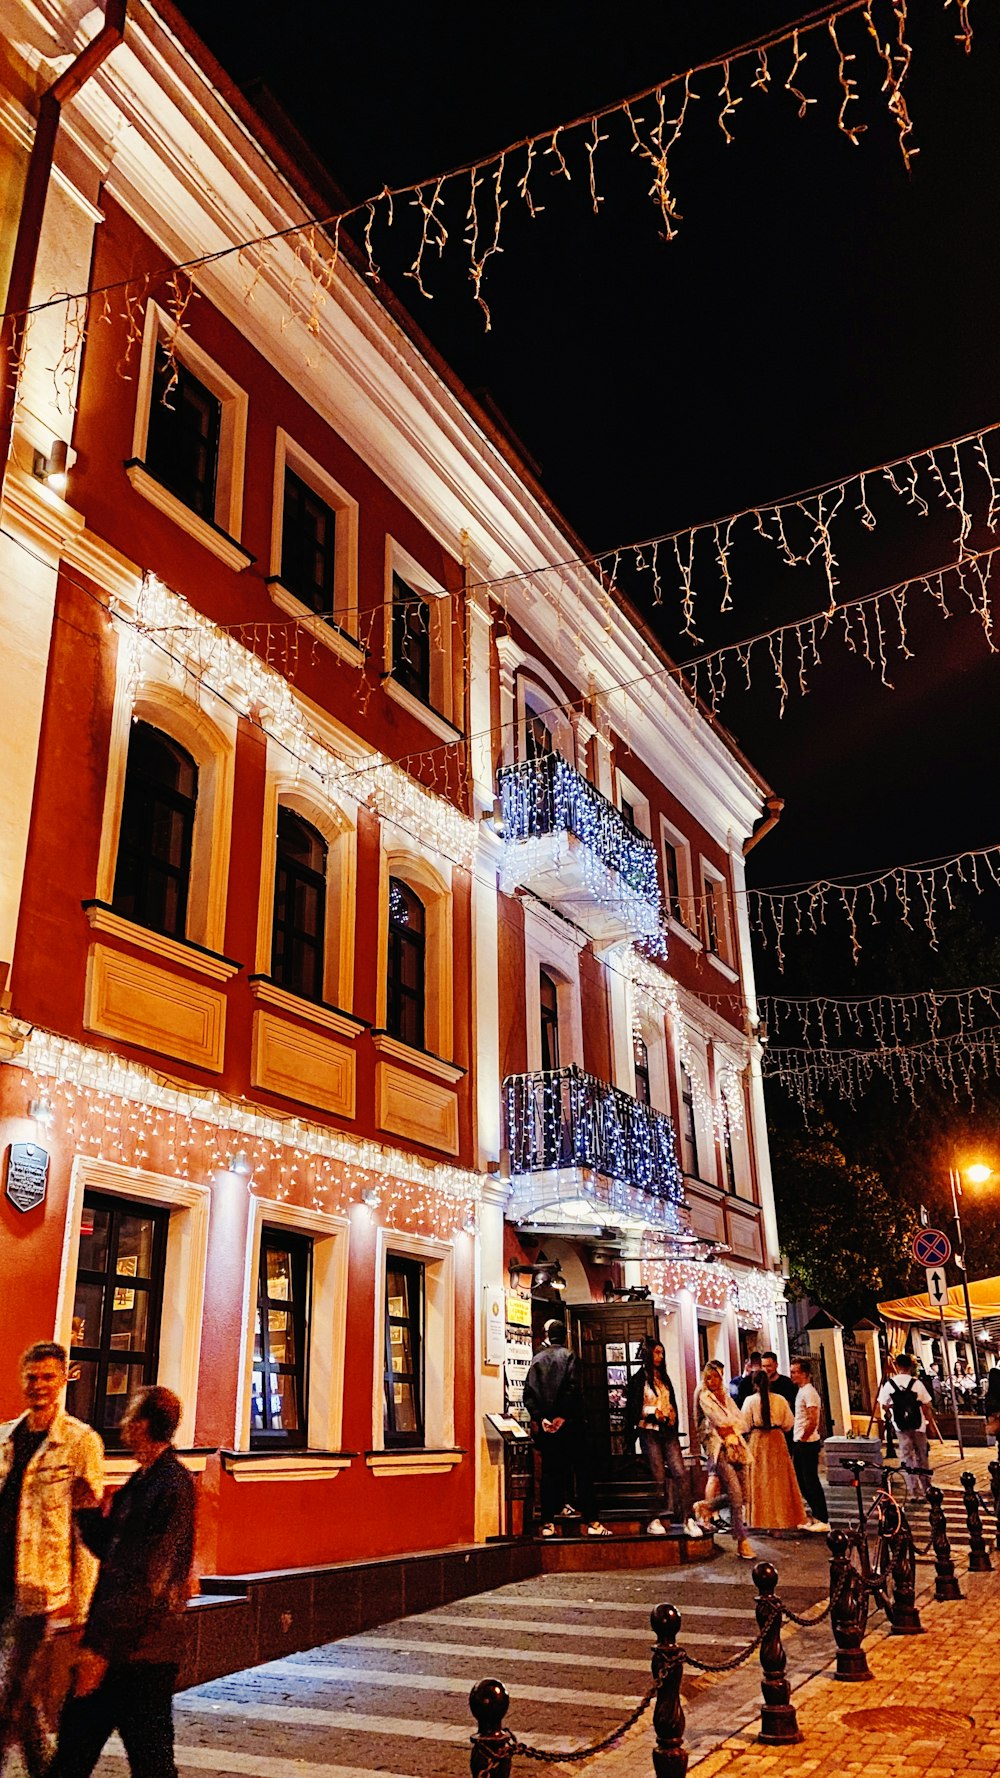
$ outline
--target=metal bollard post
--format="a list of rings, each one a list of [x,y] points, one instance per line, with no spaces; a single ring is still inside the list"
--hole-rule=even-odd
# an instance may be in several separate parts
[[[916,1581],[916,1552],[911,1529],[907,1517],[903,1513],[900,1528],[890,1537],[890,1573],[891,1599],[888,1613],[893,1635],[912,1635],[925,1633],[915,1601]]]
[[[995,1546],[1000,1552],[1000,1462],[993,1460],[988,1465],[991,1480],[990,1484],[995,1518],[995,1525],[996,1537]]]
[[[685,1716],[680,1696],[685,1654],[676,1645],[682,1622],[680,1610],[670,1604],[661,1604],[650,1613],[650,1623],[658,1642],[652,1653],[652,1676],[658,1687],[653,1713],[653,1723],[656,1741],[652,1756],[655,1778],[685,1778],[688,1764],[688,1753],[684,1744]]]
[[[936,1565],[935,1588],[935,1597],[937,1601],[959,1600],[963,1598],[955,1573],[943,1507],[943,1494],[940,1488],[931,1485],[928,1491],[932,1543]]]
[[[987,1550],[980,1512],[980,1505],[975,1476],[967,1471],[962,1473],[963,1498],[969,1531],[970,1545],[969,1568],[971,1572],[992,1572],[992,1564]]]
[[[469,1695],[469,1705],[477,1724],[477,1734],[471,1738],[470,1770],[473,1778],[511,1778],[513,1736],[501,1726],[509,1704],[509,1696],[505,1687],[498,1680],[484,1679],[473,1687]]]
[[[756,1622],[763,1633],[759,1654],[762,1675],[761,1682],[762,1700],[761,1727],[757,1740],[768,1745],[784,1745],[797,1743],[802,1740],[795,1709],[791,1702],[791,1690],[785,1675],[787,1660],[781,1639],[782,1606],[775,1592],[779,1575],[773,1564],[761,1562],[754,1565],[751,1575],[759,1595],[755,1607]]]
[[[831,1553],[830,1580],[831,1624],[837,1648],[836,1679],[849,1682],[871,1681],[872,1676],[862,1644],[867,1627],[868,1609],[868,1590],[861,1574],[851,1560],[852,1539],[845,1531],[838,1530],[830,1533],[827,1540]]]

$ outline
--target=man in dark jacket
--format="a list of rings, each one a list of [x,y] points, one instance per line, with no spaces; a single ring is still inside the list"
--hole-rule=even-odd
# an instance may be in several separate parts
[[[565,1325],[556,1319],[545,1323],[545,1342],[530,1364],[524,1383],[523,1400],[531,1418],[536,1443],[541,1455],[541,1533],[546,1537],[555,1535],[555,1517],[574,1519],[582,1516],[589,1535],[601,1538],[612,1534],[595,1518],[592,1482],[575,1355],[567,1349]]]
[[[76,1514],[81,1535],[101,1564],[75,1670],[73,1689],[61,1716],[57,1752],[48,1778],[89,1778],[111,1733],[118,1729],[134,1778],[177,1778],[173,1749],[172,1695],[181,1656],[182,1615],[187,1601],[194,1542],[194,1486],[171,1445],[182,1406],[171,1390],[153,1385],[134,1396],[121,1427],[122,1438],[138,1462],[137,1470],[114,1496],[106,1518],[98,1509]]]

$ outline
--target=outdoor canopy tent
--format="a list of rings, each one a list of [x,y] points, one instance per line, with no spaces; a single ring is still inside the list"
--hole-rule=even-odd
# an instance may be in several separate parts
[[[905,1325],[938,1323],[941,1316],[940,1308],[931,1304],[929,1296],[925,1293],[878,1303],[879,1312],[886,1321]],[[977,1322],[1000,1316],[1000,1276],[969,1282],[968,1288],[973,1320]],[[966,1322],[966,1308],[961,1285],[948,1289],[944,1312],[946,1320]]]

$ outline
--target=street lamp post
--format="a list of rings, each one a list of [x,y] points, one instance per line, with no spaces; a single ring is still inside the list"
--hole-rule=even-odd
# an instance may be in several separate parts
[[[973,1369],[977,1392],[980,1386],[981,1376],[968,1282],[964,1241],[959,1208],[959,1199],[962,1195],[961,1170],[956,1167],[949,1169],[949,1174],[956,1239],[956,1264],[960,1269]],[[967,1169],[967,1175],[973,1183],[984,1183],[991,1175],[992,1170],[984,1165],[976,1164]]]

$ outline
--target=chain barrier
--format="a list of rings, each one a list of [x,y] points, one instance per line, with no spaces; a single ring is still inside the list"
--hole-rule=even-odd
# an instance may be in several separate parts
[[[683,1651],[685,1663],[697,1671],[709,1674],[720,1674],[735,1670],[749,1659],[759,1648],[767,1630],[761,1630],[756,1637],[748,1646],[726,1661],[715,1663],[702,1661],[692,1655],[687,1650]]]
[[[589,1758],[609,1749],[641,1719],[656,1697],[659,1682],[655,1679],[646,1693],[622,1724],[601,1740],[584,1748],[563,1752],[542,1750],[520,1741],[509,1731],[501,1731],[505,1738],[504,1746],[497,1750],[487,1750],[486,1763],[479,1770],[487,1774],[504,1761],[518,1756],[540,1763],[571,1763]]]

